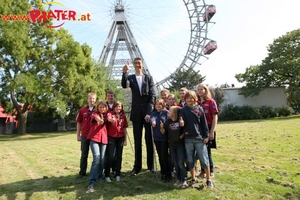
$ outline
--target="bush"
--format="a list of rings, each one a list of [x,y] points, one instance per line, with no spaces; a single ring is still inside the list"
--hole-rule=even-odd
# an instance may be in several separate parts
[[[223,105],[222,111],[219,115],[219,120],[233,120],[237,119],[236,112],[236,106],[235,106],[232,104],[228,104],[224,106]]]
[[[270,106],[261,106],[260,108],[259,106],[259,110],[262,118],[272,118],[277,116],[277,114],[274,108]]]
[[[245,120],[256,119],[260,119],[261,117],[261,115],[259,109],[257,107],[253,107],[248,105],[242,105],[244,106],[240,107],[240,112],[239,110],[240,114],[239,119]]]
[[[224,106],[221,113],[220,112],[219,119],[222,120],[243,120],[256,119],[260,119],[261,117],[261,115],[258,108],[247,105],[241,106],[235,106],[231,104],[228,104]]]
[[[219,115],[219,119],[220,121],[225,120],[223,121],[230,120],[249,120],[253,119],[272,118],[278,116],[288,116],[293,115],[294,111],[291,107],[285,106],[278,107],[274,109],[273,107],[269,106],[254,107],[252,106],[247,105],[241,106],[235,106],[232,104],[228,104],[223,107],[223,108],[220,114]]]
[[[294,114],[299,115],[300,113],[300,108],[293,108],[294,112]]]
[[[277,111],[278,116],[289,116],[293,114],[294,112],[294,111],[291,107],[285,106],[281,106],[276,108],[276,113]]]

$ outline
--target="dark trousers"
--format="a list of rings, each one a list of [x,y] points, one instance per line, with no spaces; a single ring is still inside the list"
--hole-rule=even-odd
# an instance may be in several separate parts
[[[134,169],[136,173],[139,173],[141,171],[142,167],[142,138],[143,126],[145,129],[145,139],[147,155],[147,168],[148,170],[152,170],[153,168],[153,145],[151,131],[150,124],[148,123],[142,118],[140,120],[132,122],[133,124],[134,145],[135,153]]]
[[[107,161],[105,169],[105,177],[109,177],[110,170],[112,166],[112,165],[115,161],[116,176],[120,176],[120,174],[122,163],[122,159],[123,149],[125,137],[117,138],[113,137],[109,137],[108,139],[107,152]]]
[[[80,168],[79,175],[86,175],[88,160],[89,151],[90,139],[89,141],[86,137],[82,136],[81,137],[81,153],[80,164]]]
[[[168,142],[166,141],[155,141],[155,144],[159,160],[159,162],[161,170],[161,174],[165,176],[169,176],[170,178],[171,173],[170,169],[170,165],[168,161]]]
[[[186,154],[185,150],[185,146],[183,144],[182,146],[176,147],[170,147],[171,155],[174,166],[176,171],[177,179],[178,180],[183,181],[187,180],[187,173],[185,165],[185,154]]]
[[[116,170],[116,158],[115,156],[111,164],[111,169],[114,174]],[[106,170],[107,162],[108,154],[108,150],[106,150],[105,161],[105,163],[104,164]],[[114,153],[115,155],[117,154],[115,153]]]
[[[211,151],[211,144],[212,144],[210,140],[206,145],[207,147],[208,156],[210,168],[210,172],[214,172],[214,167]],[[201,166],[201,171],[204,172],[203,166],[202,168]],[[214,132],[214,136],[216,137],[216,132]],[[209,129],[210,131],[210,126]]]

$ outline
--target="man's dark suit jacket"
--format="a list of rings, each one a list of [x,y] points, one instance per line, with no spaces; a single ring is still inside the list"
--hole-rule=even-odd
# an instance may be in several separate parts
[[[122,87],[125,88],[130,87],[132,92],[132,100],[131,109],[130,120],[134,122],[144,118],[147,114],[150,115],[150,114],[153,110],[154,103],[156,95],[155,92],[154,86],[154,82],[152,76],[144,74],[143,73],[142,84],[142,94],[140,94],[140,92],[136,78],[135,74],[129,75],[127,74],[129,73],[123,73],[121,83]]]

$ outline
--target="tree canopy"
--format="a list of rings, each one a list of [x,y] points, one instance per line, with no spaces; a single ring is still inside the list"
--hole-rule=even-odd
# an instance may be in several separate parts
[[[274,40],[273,43],[268,46],[268,56],[264,59],[260,65],[251,66],[247,68],[245,73],[236,74],[235,77],[238,82],[247,84],[241,88],[241,94],[245,95],[246,97],[251,96],[258,95],[264,88],[272,86],[288,86],[288,96],[292,99],[296,101],[297,97],[293,97],[293,95],[298,94],[298,103],[294,103],[300,106],[300,102],[299,93],[294,93],[300,90],[300,29],[297,29],[286,34]]]
[[[44,25],[51,22],[8,21],[7,21],[2,20],[0,23],[0,79],[1,93],[0,100],[6,112],[15,112],[19,122],[18,133],[22,134],[26,134],[26,123],[28,111],[32,110],[33,112],[48,111],[59,114],[63,117],[74,108],[86,104],[86,95],[90,92],[95,92],[99,95],[104,97],[105,91],[104,91],[106,82],[104,77],[106,77],[104,67],[94,62],[91,57],[91,48],[85,44],[82,45],[75,41],[72,36],[64,28],[56,29],[48,28]],[[26,15],[31,9],[44,9],[40,1],[6,0],[0,7],[0,15],[7,14]]]
[[[189,89],[193,89],[196,86],[201,83],[205,80],[205,75],[204,77],[200,74],[200,70],[196,71],[192,68],[188,68],[187,70],[178,70],[176,74],[175,72],[171,77],[169,90],[172,91],[178,91],[180,88],[185,87]]]

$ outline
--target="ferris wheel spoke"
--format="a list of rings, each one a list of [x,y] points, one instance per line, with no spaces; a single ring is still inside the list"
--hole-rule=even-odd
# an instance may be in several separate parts
[[[208,59],[209,53],[213,50],[209,49],[204,53],[205,46],[211,41],[208,37],[208,32],[212,24],[213,15],[217,12],[208,12],[209,5],[203,0],[152,0],[147,1],[121,0],[124,7],[126,19],[129,27],[145,61],[149,67],[149,72],[154,75],[157,87],[162,87],[169,82],[171,76],[172,76],[180,70],[185,70],[199,66]],[[97,0],[89,0],[85,1],[75,0],[78,9],[83,9],[91,14],[92,20],[87,23],[71,23],[65,27],[74,35],[75,39],[81,43],[86,43],[92,47],[92,51],[93,57],[97,60],[99,59],[104,45],[112,25],[115,13],[116,0],[99,1]],[[119,52],[120,58],[127,59],[131,56],[124,51],[126,46],[120,48],[123,52]],[[117,62],[122,62],[122,59]]]

